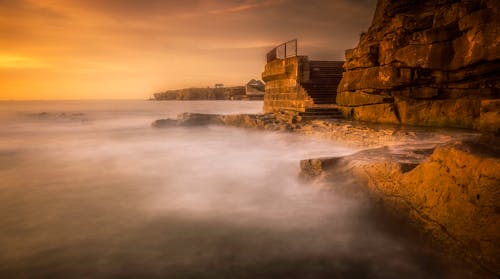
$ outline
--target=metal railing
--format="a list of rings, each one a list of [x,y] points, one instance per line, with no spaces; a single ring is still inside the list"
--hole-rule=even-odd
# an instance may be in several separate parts
[[[267,62],[270,62],[274,60],[287,58],[297,56],[297,39],[294,39],[279,45],[267,53]]]

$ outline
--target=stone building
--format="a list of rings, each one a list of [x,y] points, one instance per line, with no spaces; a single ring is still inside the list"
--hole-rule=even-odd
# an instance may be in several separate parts
[[[248,100],[263,100],[265,91],[265,85],[262,81],[258,80],[252,79],[245,86],[245,94]]]

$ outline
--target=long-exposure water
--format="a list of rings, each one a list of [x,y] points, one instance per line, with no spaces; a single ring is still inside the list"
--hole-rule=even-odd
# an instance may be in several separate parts
[[[442,276],[439,266],[408,237],[385,229],[371,213],[370,207],[360,200],[345,198],[302,184],[297,177],[299,160],[311,157],[345,155],[358,151],[330,141],[322,141],[287,133],[263,132],[216,126],[190,128],[152,129],[149,125],[155,119],[175,116],[183,111],[221,113],[255,113],[261,110],[262,102],[227,102],[221,101],[175,102],[120,101],[35,101],[31,102],[0,102],[0,278],[316,278],[438,278]]]

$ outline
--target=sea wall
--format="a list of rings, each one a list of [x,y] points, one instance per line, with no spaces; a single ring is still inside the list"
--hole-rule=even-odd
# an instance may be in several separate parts
[[[447,127],[472,128],[496,133],[500,133],[500,2],[495,0],[474,1],[430,0],[379,0],[372,24],[367,32],[362,34],[359,43],[355,48],[346,51],[345,73],[338,88],[337,102],[344,115],[357,120],[374,122],[400,124]]]
[[[308,67],[308,61],[307,57],[301,56],[297,56],[284,59],[279,59],[266,63],[265,70],[262,74],[262,79],[266,82],[264,100],[264,112],[276,112],[282,110],[301,111],[305,111],[305,107],[313,104],[313,100],[300,85],[300,82],[309,78]]]

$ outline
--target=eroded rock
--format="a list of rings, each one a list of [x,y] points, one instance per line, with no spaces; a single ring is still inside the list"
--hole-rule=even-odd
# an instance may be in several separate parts
[[[339,177],[349,176],[364,184],[370,196],[392,213],[398,216],[406,216],[425,235],[429,236],[439,248],[450,254],[466,260],[477,268],[483,278],[497,278],[500,274],[500,239],[497,235],[500,231],[500,153],[491,147],[492,141],[498,141],[497,137],[489,137],[473,142],[456,142],[440,145],[435,148],[408,147],[396,148],[383,148],[367,150],[342,158],[342,163],[329,168],[322,167],[329,159],[310,159],[301,162],[302,176],[319,177],[334,186]],[[340,158],[334,158],[337,162]]]
[[[383,123],[396,123],[427,126],[466,128],[497,132],[500,119],[498,106],[494,105],[500,98],[500,12],[498,1],[460,1],[444,0],[440,1],[386,0],[379,0],[372,24],[368,31],[362,35],[356,48],[346,51],[345,73],[338,88],[337,103],[346,109],[341,109],[345,116],[358,120]],[[387,102],[394,103],[396,109],[382,109]]]

